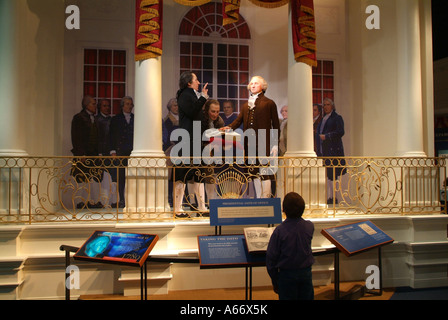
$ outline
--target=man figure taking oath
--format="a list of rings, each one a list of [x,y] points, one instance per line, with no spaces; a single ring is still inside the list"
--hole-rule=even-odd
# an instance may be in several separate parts
[[[258,158],[262,157],[277,156],[278,152],[278,146],[275,140],[271,148],[271,129],[276,130],[278,139],[278,132],[280,125],[278,114],[277,107],[274,101],[265,96],[268,85],[265,79],[260,76],[253,76],[249,84],[248,88],[250,95],[248,102],[243,105],[241,111],[236,119],[226,129],[230,128],[234,130],[238,128],[243,124],[243,131],[250,129],[255,130],[256,144],[256,150]],[[257,198],[269,198],[271,195],[271,180],[275,176],[271,175],[260,175],[261,179],[254,179],[254,185]],[[260,138],[261,133],[266,135],[264,150],[260,152],[259,142],[264,142]],[[245,141],[245,155],[248,156],[248,143]]]

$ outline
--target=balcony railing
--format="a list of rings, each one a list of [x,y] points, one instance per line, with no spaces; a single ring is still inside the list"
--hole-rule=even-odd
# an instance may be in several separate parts
[[[446,213],[445,198],[441,193],[445,194],[446,158],[383,158],[361,157],[327,158],[290,158],[284,157],[263,165],[249,165],[242,161],[221,164],[197,165],[189,167],[199,182],[204,182],[207,205],[212,197],[230,198],[259,197],[258,186],[269,187],[263,191],[265,196],[282,198],[287,192],[296,191],[304,197],[306,204],[305,218],[334,218],[344,216],[366,216],[375,214],[386,215],[437,214]],[[99,157],[80,158],[66,157],[0,157],[0,224],[20,223],[27,224],[59,222],[115,222],[162,221],[178,219],[172,205],[172,180],[184,165],[175,166],[169,158]],[[186,188],[183,207],[188,219],[208,219],[208,210],[198,212],[195,197],[189,182],[185,180]],[[120,197],[118,190],[121,181],[125,181],[124,196]],[[328,180],[328,175],[333,176],[333,180]],[[259,181],[270,180],[268,184]]]

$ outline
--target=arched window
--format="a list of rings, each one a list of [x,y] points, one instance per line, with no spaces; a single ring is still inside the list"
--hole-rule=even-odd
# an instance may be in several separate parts
[[[223,27],[222,4],[211,2],[201,6],[193,7],[184,17],[180,25],[179,32],[180,73],[191,70],[197,75],[201,83],[209,83],[209,96],[219,100],[221,104],[226,100],[233,101],[236,113],[240,110],[240,106],[248,99],[247,85],[250,80],[250,41],[251,37],[249,28],[241,14],[238,22]]]

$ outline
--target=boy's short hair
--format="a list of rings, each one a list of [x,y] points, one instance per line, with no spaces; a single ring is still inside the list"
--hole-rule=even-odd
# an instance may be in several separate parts
[[[305,202],[303,198],[298,193],[294,192],[289,192],[291,193],[286,194],[283,201],[283,212],[286,214],[287,218],[297,218],[301,217],[305,209]]]

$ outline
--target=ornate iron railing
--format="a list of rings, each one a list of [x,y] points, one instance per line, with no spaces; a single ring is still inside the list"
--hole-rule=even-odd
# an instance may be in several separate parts
[[[204,183],[206,200],[215,197],[258,197],[260,186],[270,189],[264,190],[264,197],[282,197],[292,190],[304,196],[306,207],[305,218],[331,218],[350,215],[395,214],[401,215],[446,213],[445,198],[441,193],[445,192],[446,158],[380,158],[362,157],[326,158],[280,158],[263,165],[249,165],[244,161],[234,161],[230,163],[216,164],[176,165],[169,158],[101,157],[78,158],[68,157],[1,157],[0,162],[0,224],[17,223],[31,224],[56,222],[129,221],[164,221],[178,218],[172,204],[172,180],[183,168],[189,168],[198,181]],[[194,194],[187,181],[183,207],[188,219],[208,219],[208,210],[198,211]],[[118,189],[121,181],[125,181],[124,196],[120,197]],[[120,203],[123,197],[126,203]],[[333,181],[327,178],[333,176]]]

